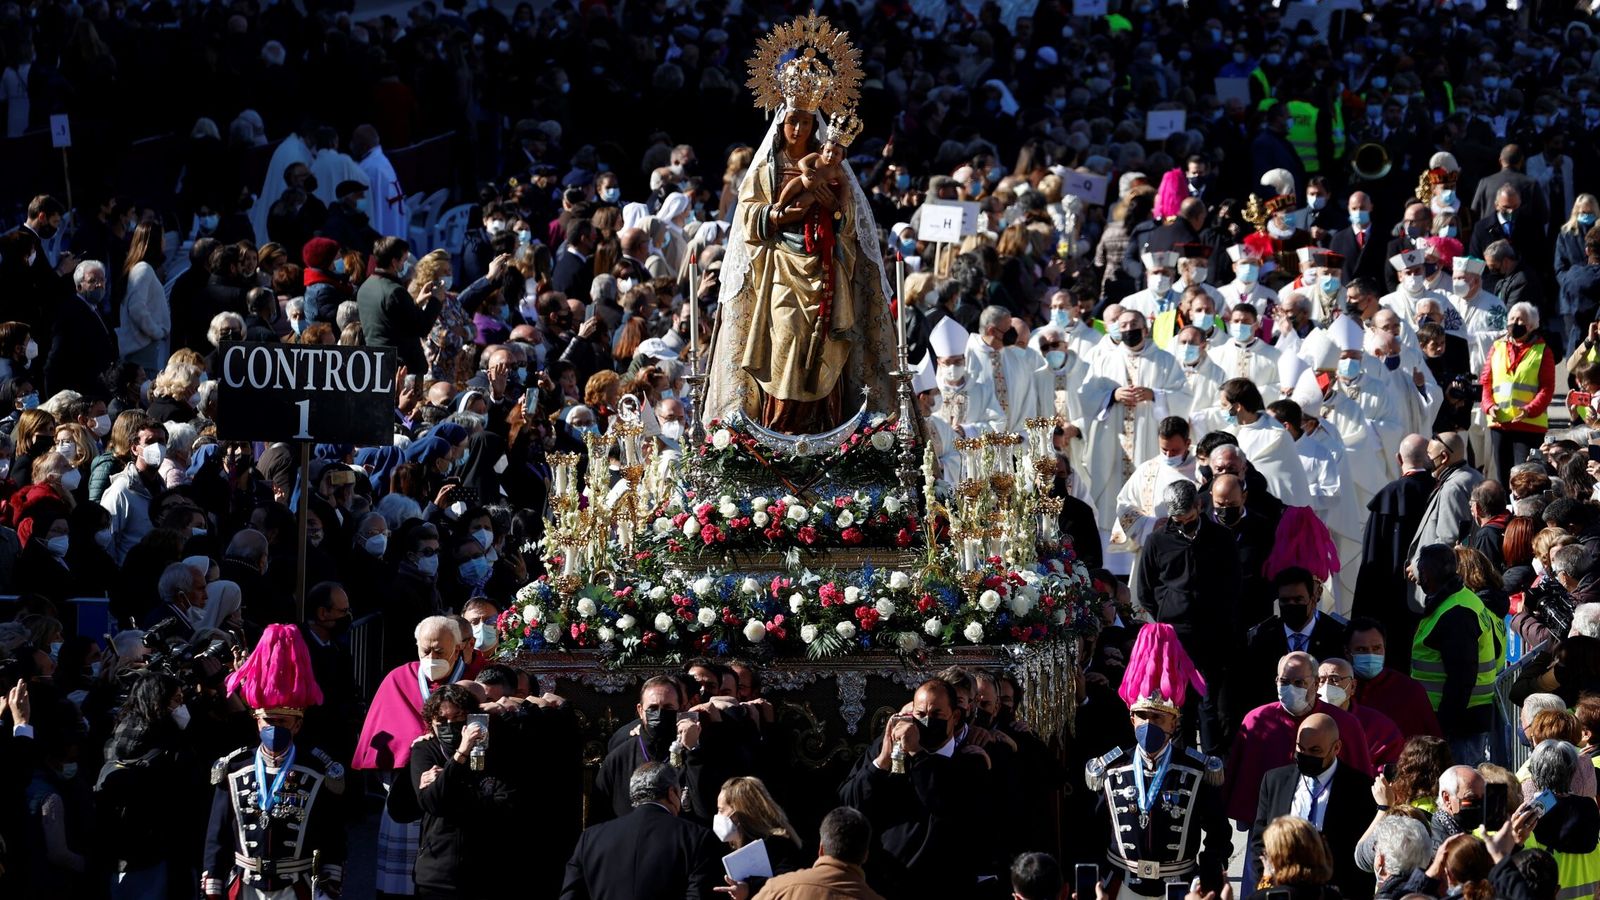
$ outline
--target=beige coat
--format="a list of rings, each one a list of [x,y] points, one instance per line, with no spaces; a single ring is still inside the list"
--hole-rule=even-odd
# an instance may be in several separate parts
[[[811,868],[777,876],[767,881],[754,900],[884,900],[868,886],[862,868],[828,856],[821,856]]]

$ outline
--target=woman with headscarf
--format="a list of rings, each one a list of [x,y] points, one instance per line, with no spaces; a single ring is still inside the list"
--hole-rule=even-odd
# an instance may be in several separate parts
[[[462,485],[475,491],[481,504],[495,503],[501,496],[499,469],[506,456],[505,442],[500,436],[487,431],[481,431],[468,438],[466,461],[459,474]]]
[[[650,251],[644,263],[645,270],[650,278],[671,278],[677,270],[668,260],[665,247],[669,239],[669,232],[664,221],[656,216],[649,216],[640,220],[638,227],[649,239]]]
[[[390,476],[394,470],[404,459],[403,451],[394,445],[380,447],[365,447],[357,450],[354,456],[354,465],[359,466],[367,472],[372,490],[372,496],[375,502],[388,492]]]
[[[727,223],[718,220],[714,220],[698,224],[687,243],[677,276],[680,285],[685,285],[691,290],[698,291],[698,285],[689,285],[690,265],[697,264],[706,248],[723,244],[729,231]],[[701,270],[700,275],[705,275]]]
[[[643,228],[642,221],[650,217],[649,207],[644,203],[635,202],[626,204],[623,208],[623,228]]]
[[[404,458],[407,463],[414,463],[420,465],[424,488],[419,493],[426,499],[422,501],[431,504],[437,497],[442,481],[450,467],[451,444],[437,436],[431,434],[414,441],[404,452]]]
[[[655,216],[665,227],[666,235],[659,243],[662,255],[671,272],[677,272],[682,267],[687,251],[687,238],[685,231],[693,205],[690,197],[680,192],[675,192],[665,197]]]

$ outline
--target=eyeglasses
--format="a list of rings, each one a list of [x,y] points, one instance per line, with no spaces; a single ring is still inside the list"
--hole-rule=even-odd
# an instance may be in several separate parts
[[[1321,675],[1317,679],[1319,684],[1331,684],[1338,685],[1352,680],[1350,676],[1346,676],[1337,674]]]
[[[413,552],[419,556],[424,558],[437,556],[439,552],[437,548],[421,548]]]

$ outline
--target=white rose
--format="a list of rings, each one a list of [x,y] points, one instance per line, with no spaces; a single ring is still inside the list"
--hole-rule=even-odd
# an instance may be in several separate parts
[[[590,598],[584,597],[579,599],[576,605],[577,610],[581,616],[586,618],[591,617],[598,611],[595,602]]]
[[[762,511],[766,510],[771,503],[769,499],[763,496],[756,496],[751,502],[751,506],[753,510]]]
[[[652,524],[653,531],[657,534],[664,534],[672,529],[671,520],[665,517],[658,517]]]
[[[877,612],[883,618],[889,618],[893,616],[896,610],[895,604],[890,600],[886,598],[880,598],[874,605]]]
[[[1018,617],[1025,616],[1033,609],[1036,601],[1036,592],[1030,588],[1014,591],[1010,599],[1010,607],[1013,614]]]
[[[759,619],[751,618],[744,627],[743,632],[744,637],[751,643],[757,643],[763,640],[766,635],[766,629],[763,623]]]
[[[666,598],[668,592],[665,586],[658,585],[652,588],[649,595],[652,600],[661,600]]]
[[[802,505],[796,504],[788,507],[786,515],[789,520],[798,523],[804,522],[807,518],[810,512]]]
[[[615,630],[608,626],[601,626],[597,631],[598,637],[601,642],[610,642],[615,638],[616,634]]]
[[[848,621],[841,621],[836,624],[835,629],[839,636],[846,640],[852,639],[856,634],[857,630],[855,625]]]
[[[1025,583],[1031,586],[1039,584],[1043,580],[1043,576],[1036,572],[1031,570],[1025,570],[1020,573]]]
[[[847,604],[853,605],[859,603],[861,596],[861,591],[859,587],[853,586],[846,586],[844,593],[844,598]]]
[[[1001,601],[998,593],[992,589],[983,591],[978,600],[979,607],[987,612],[994,612],[999,606]]]
[[[836,519],[837,528],[844,529],[849,527],[855,523],[855,515],[848,509],[843,509],[839,514]]]
[[[733,440],[733,435],[728,429],[717,429],[712,436],[712,443],[715,448],[719,450],[725,450],[730,446]]]
[[[899,497],[891,494],[885,494],[882,501],[882,505],[884,512],[892,515],[898,512],[902,506],[902,502]]]
[[[789,598],[789,605],[792,613],[797,614],[802,610],[806,602],[804,596],[796,591]]]
[[[693,537],[699,533],[701,526],[697,518],[691,517],[685,520],[682,531],[687,537]]]
[[[891,449],[894,444],[894,435],[886,431],[879,431],[871,435],[870,442],[875,449],[881,452],[885,452]]]
[[[758,594],[761,589],[759,584],[754,578],[746,577],[741,584],[741,589],[743,593],[750,594]]]
[[[710,595],[714,589],[715,583],[714,579],[709,576],[703,576],[693,583],[693,590],[696,595],[700,597],[706,597]]]
[[[970,642],[975,644],[981,642],[984,637],[984,628],[979,622],[973,621],[968,623],[963,632],[963,636]]]
[[[562,632],[560,625],[552,623],[546,626],[544,630],[544,636],[547,642],[552,644],[557,643],[561,640]]]
[[[790,495],[786,495],[782,498],[784,505],[789,506],[800,505],[801,503],[800,498]]]
[[[730,494],[724,494],[719,497],[719,504],[729,504],[734,502],[735,498]]]
[[[657,615],[654,620],[655,629],[659,632],[665,633],[671,630],[673,618],[665,612],[657,613]]]
[[[752,521],[755,526],[759,528],[764,528],[770,523],[770,516],[765,511],[757,511],[752,516]]]
[[[922,642],[920,636],[913,632],[901,632],[898,639],[899,648],[903,651],[908,652],[914,651],[920,647]]]
[[[889,577],[889,587],[893,590],[904,590],[909,588],[911,583],[908,575],[900,571],[893,571]]]
[[[717,616],[716,611],[708,607],[703,607],[698,611],[697,620],[701,626],[709,627],[716,623]]]
[[[932,637],[938,637],[942,635],[944,624],[938,617],[932,617],[927,620],[924,626],[925,632]]]
[[[633,629],[636,624],[636,620],[632,615],[624,614],[616,620],[616,628],[620,631],[626,632]]]
[[[828,508],[820,503],[813,506],[810,511],[813,514],[820,517],[825,516],[828,512]]]
[[[736,504],[730,501],[724,501],[720,506],[718,511],[724,519],[732,519],[738,516],[739,510]]]
[[[818,630],[817,626],[810,624],[802,626],[800,634],[801,638],[804,643],[809,645],[815,641],[818,635]]]
[[[543,620],[544,615],[541,607],[535,604],[529,604],[523,608],[521,615],[524,622],[534,622]]]

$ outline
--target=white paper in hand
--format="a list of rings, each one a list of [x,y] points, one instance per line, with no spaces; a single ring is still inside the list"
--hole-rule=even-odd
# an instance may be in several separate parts
[[[728,877],[735,881],[745,881],[752,877],[772,878],[773,872],[763,840],[758,839],[724,856],[722,861]]]

